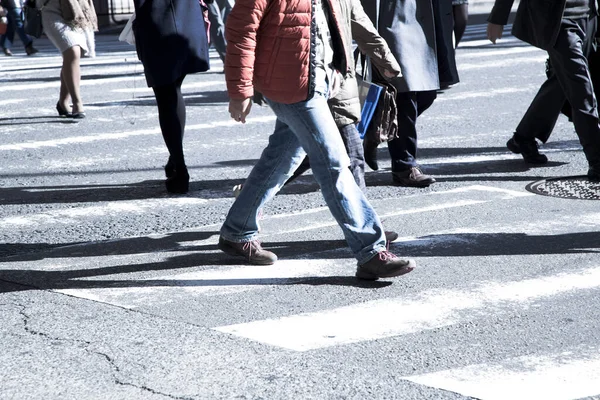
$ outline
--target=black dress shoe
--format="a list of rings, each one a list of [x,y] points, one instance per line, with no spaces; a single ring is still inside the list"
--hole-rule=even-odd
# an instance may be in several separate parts
[[[71,117],[71,113],[70,113],[65,109],[63,108],[59,102],[57,102],[56,107],[57,113],[58,111],[59,116],[62,116]]]
[[[165,183],[167,191],[174,194],[186,194],[189,190],[189,174],[186,167],[179,169],[175,170],[175,175],[166,179]]]
[[[521,154],[523,158],[526,163],[535,164],[544,164],[548,162],[547,156],[539,153],[537,143],[535,139],[528,139],[518,136],[515,133],[512,138],[507,141],[506,145],[508,149],[512,152],[516,154]]]
[[[426,187],[436,182],[436,181],[433,177],[429,175],[423,174],[419,167],[413,167],[406,171],[396,172],[392,172],[393,181],[401,186],[412,187]]]

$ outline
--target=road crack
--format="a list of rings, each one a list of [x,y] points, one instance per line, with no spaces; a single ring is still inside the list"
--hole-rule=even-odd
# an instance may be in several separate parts
[[[91,348],[95,345],[94,342],[79,339],[58,337],[32,328],[30,322],[32,318],[27,312],[27,306],[22,304],[8,303],[0,303],[0,306],[11,306],[17,308],[23,323],[23,330],[30,335],[40,337],[49,341],[55,341],[76,343],[82,346],[84,351],[91,355],[99,356],[108,363],[112,372],[112,378],[117,385],[122,386],[126,386],[135,388],[157,395],[163,396],[170,399],[183,400],[194,400],[190,397],[173,395],[168,393],[161,392],[145,385],[139,385],[120,378],[119,375],[124,375],[121,369],[116,362],[115,359],[108,354]]]

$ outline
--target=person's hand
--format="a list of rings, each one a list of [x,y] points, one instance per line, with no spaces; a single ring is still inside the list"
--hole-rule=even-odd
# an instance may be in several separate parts
[[[230,99],[229,105],[229,109],[230,115],[235,121],[244,123],[246,122],[245,118],[250,112],[252,104],[251,98],[247,98],[242,100],[234,99]]]
[[[495,44],[497,40],[501,38],[502,36],[504,25],[501,25],[492,23],[488,23],[487,28],[487,38],[494,44]]]

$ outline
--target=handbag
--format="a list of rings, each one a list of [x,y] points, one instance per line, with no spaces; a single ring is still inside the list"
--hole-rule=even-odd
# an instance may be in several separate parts
[[[362,106],[361,117],[361,121],[357,128],[363,139],[363,148],[365,161],[372,170],[378,170],[377,155],[377,148],[381,143],[393,140],[398,137],[397,108],[396,101],[397,89],[391,84],[374,68],[370,64],[367,56],[363,68],[362,86],[365,81],[364,76],[368,76],[369,82],[368,81],[369,89]],[[378,91],[376,98],[374,94],[370,101],[369,94],[373,89]],[[361,83],[359,83],[359,101],[360,99],[360,90]]]
[[[22,18],[23,20],[25,33],[33,37],[38,38],[43,34],[42,17],[42,12],[43,8],[47,5],[50,0],[46,0],[43,4],[41,8],[37,8],[34,0],[28,0],[23,4],[22,13]]]

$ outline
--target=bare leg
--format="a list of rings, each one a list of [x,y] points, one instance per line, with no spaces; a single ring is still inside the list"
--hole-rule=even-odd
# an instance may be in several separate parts
[[[66,111],[71,112],[70,99],[71,98],[64,79],[62,69],[60,75],[61,81],[59,97],[59,103],[63,110],[68,110]]]
[[[81,48],[78,46],[74,46],[63,52],[63,64],[61,74],[61,94],[62,92],[62,84],[64,83],[73,103],[72,113],[77,113],[84,112],[83,105],[80,95],[80,83],[81,77],[80,68]]]

